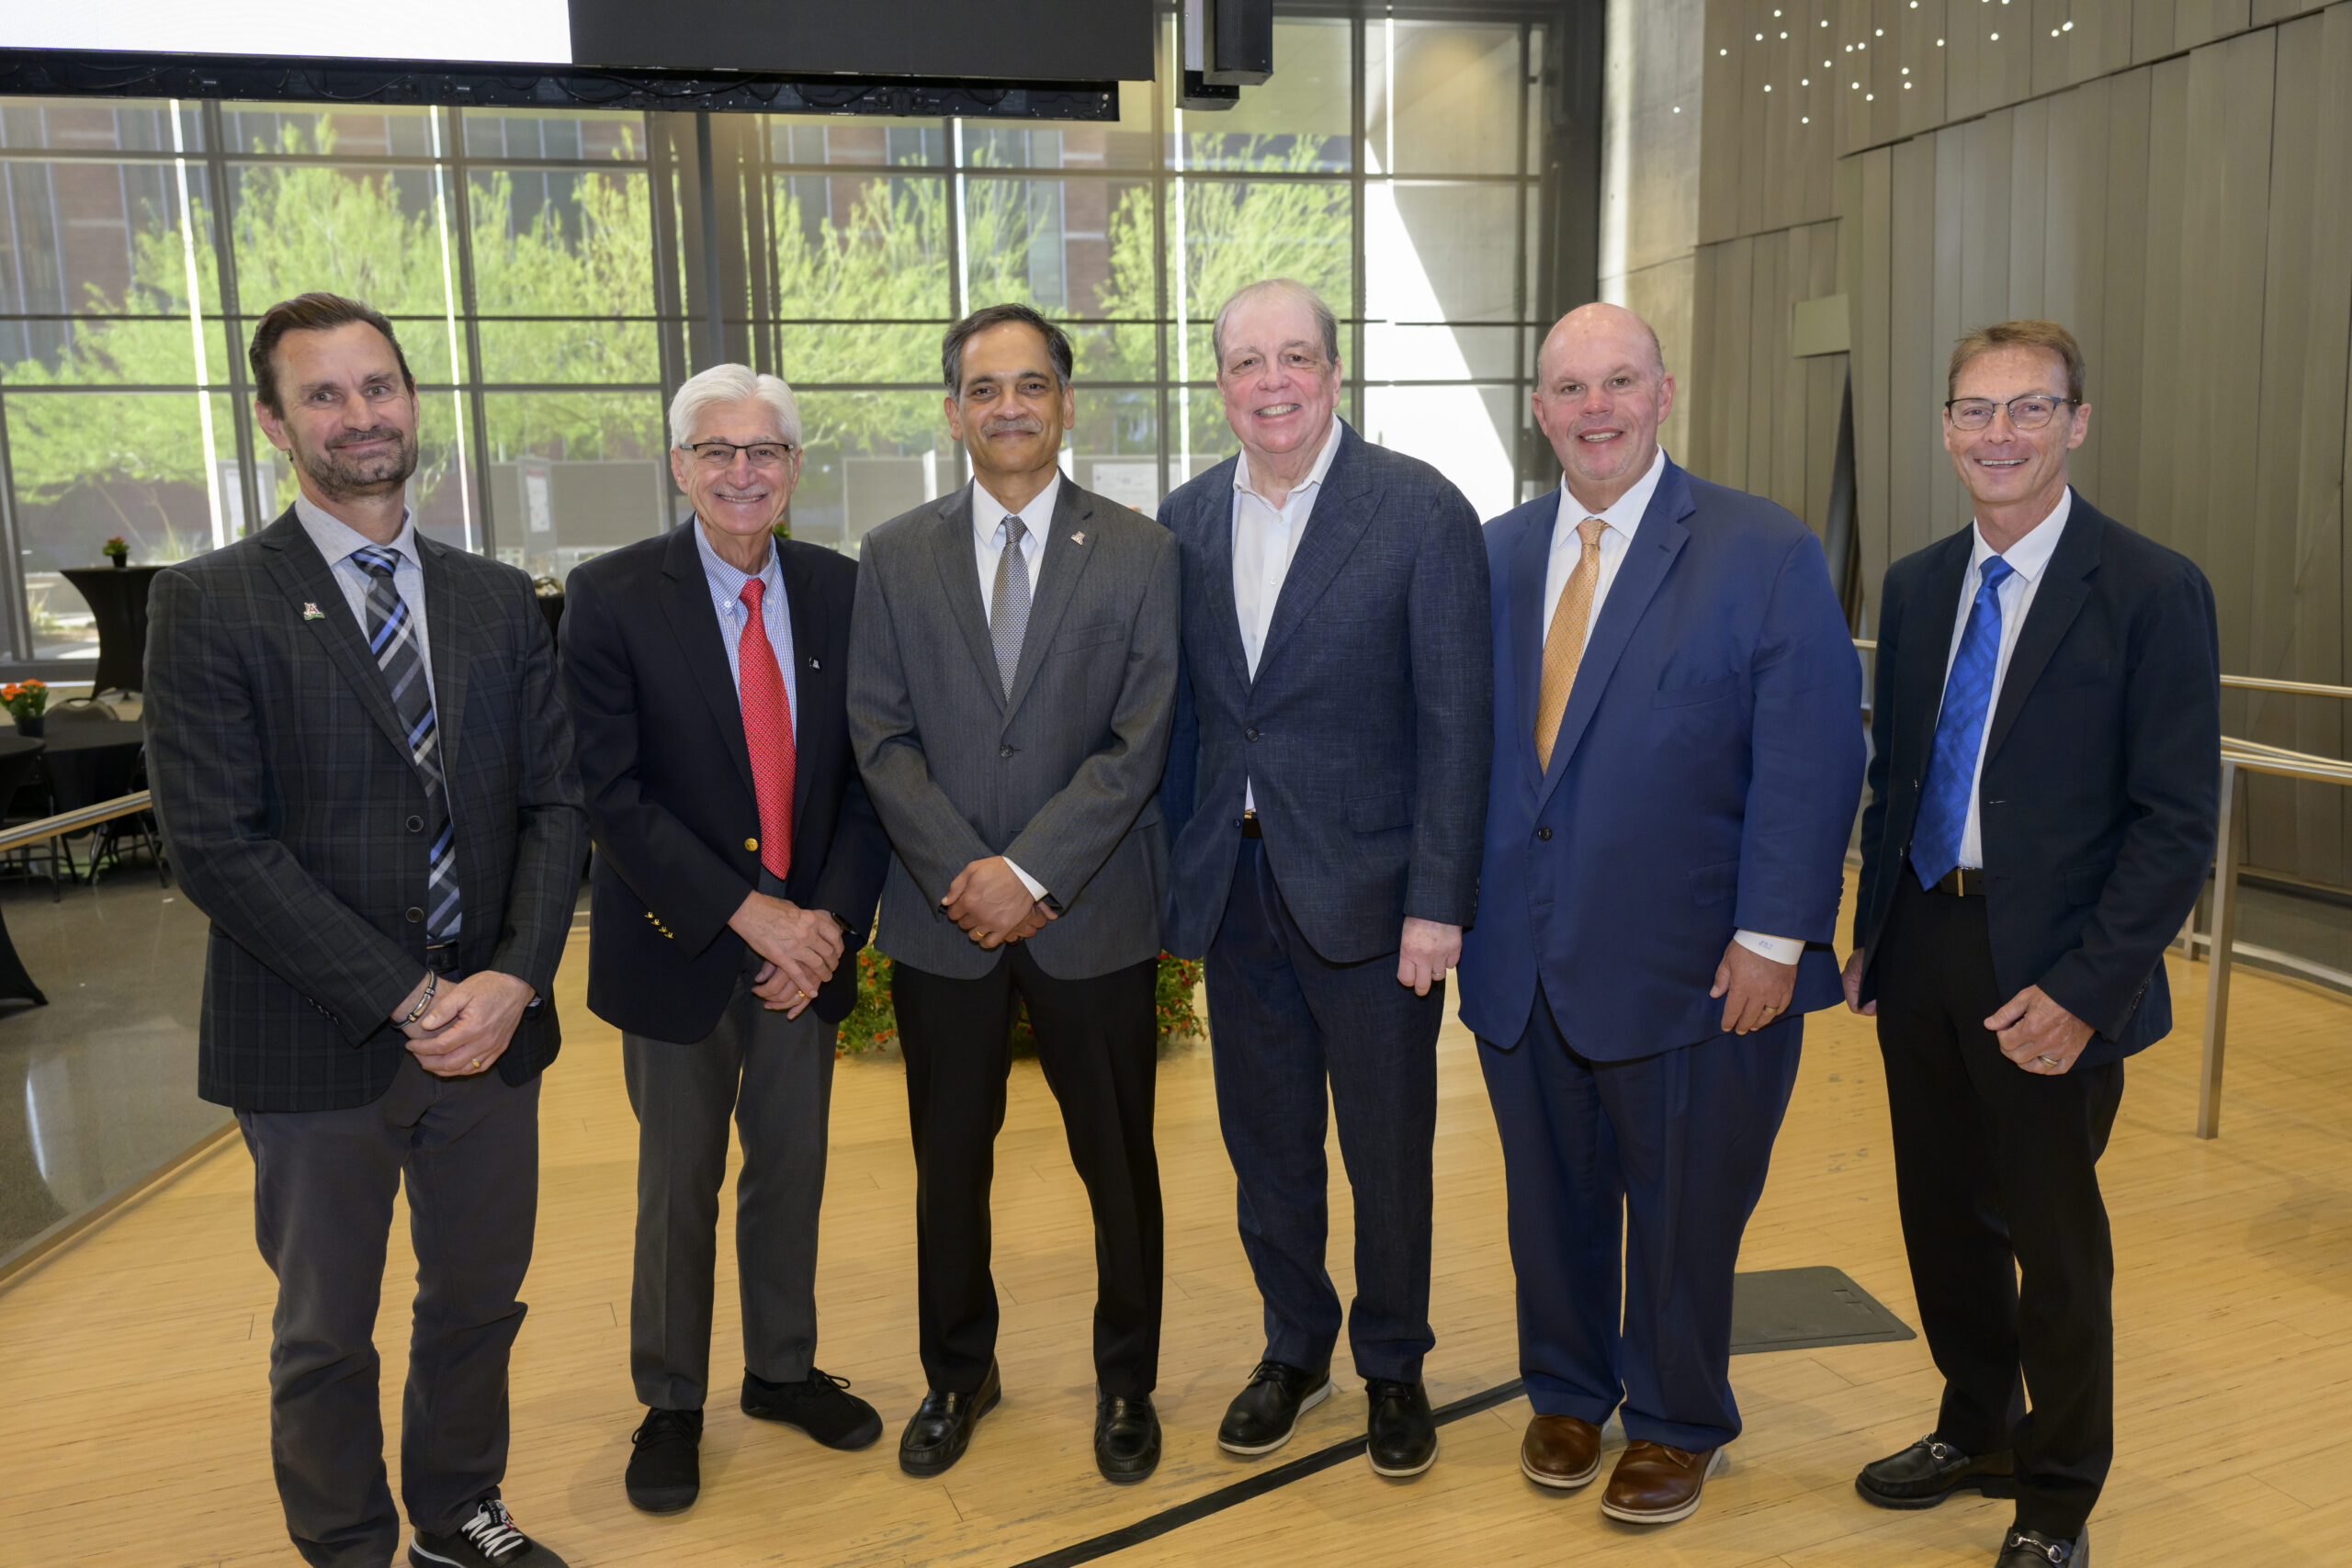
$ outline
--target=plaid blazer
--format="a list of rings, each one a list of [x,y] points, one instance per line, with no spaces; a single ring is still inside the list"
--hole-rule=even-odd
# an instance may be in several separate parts
[[[425,798],[384,682],[330,568],[290,510],[260,534],[160,572],[152,588],[145,681],[148,767],[155,807],[187,896],[211,919],[200,1027],[199,1094],[245,1111],[325,1110],[366,1104],[383,1095],[407,1052],[390,1019],[424,971]],[[555,1057],[560,1038],[551,996],[586,853],[587,832],[569,717],[545,621],[522,571],[418,536],[439,740],[455,824],[462,903],[461,973],[493,969],[523,978],[537,994],[497,1066],[509,1083],[525,1083]]]

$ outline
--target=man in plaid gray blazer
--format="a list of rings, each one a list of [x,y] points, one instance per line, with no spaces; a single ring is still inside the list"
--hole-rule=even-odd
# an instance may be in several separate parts
[[[279,1283],[271,1359],[273,1461],[290,1537],[308,1563],[386,1568],[400,1540],[383,1461],[374,1332],[394,1197],[405,1177],[420,1284],[402,1424],[402,1481],[412,1564],[562,1568],[515,1527],[499,1495],[507,1449],[507,1371],[537,1213],[538,1076],[559,1049],[551,990],[586,854],[586,823],[552,646],[526,579],[513,569],[422,536],[402,502],[417,455],[414,383],[388,321],[358,302],[311,293],[272,308],[251,345],[259,423],[294,465],[301,497],[260,534],[161,573],[153,590],[146,682],[149,765],[156,805],[187,894],[211,919],[200,1033],[199,1093],[234,1109],[255,1167],[256,1237]]]

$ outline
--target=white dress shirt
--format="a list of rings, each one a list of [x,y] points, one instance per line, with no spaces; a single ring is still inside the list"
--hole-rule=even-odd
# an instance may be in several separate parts
[[[706,579],[718,620],[729,667],[741,702],[740,645],[749,616],[741,597],[743,587],[755,574],[763,583],[762,621],[781,677],[796,746],[797,742],[799,713],[795,657],[788,603],[781,579],[778,551],[771,545],[760,573],[748,575],[717,554],[698,519],[693,527]]]
[[[1995,590],[2001,610],[2000,641],[1970,788],[1963,831],[1958,852],[1960,866],[1980,869],[1984,865],[1979,802],[1985,742],[2015,648],[2038,588],[2055,552],[2071,511],[2072,491],[2068,486],[2048,515],[2000,556],[2013,570]],[[1982,582],[1984,564],[1994,553],[1977,524],[1972,523],[1973,546],[1969,568],[1964,577],[1947,658],[1947,682],[1962,639],[1968,616]]]
[[[971,485],[974,542],[984,619],[993,616],[993,585],[1006,540],[1005,519],[1013,514],[977,479]],[[1049,529],[1062,479],[1057,469],[1046,485],[1019,513],[1025,529],[1021,547],[1031,587],[1033,605]],[[1035,899],[1044,899],[1048,894],[1045,886],[1008,857],[1001,857]]]
[[[1613,504],[1600,513],[1587,512],[1566,485],[1562,485],[1546,570],[1543,623],[1546,635],[1569,577],[1581,558],[1582,541],[1577,526],[1587,517],[1598,517],[1605,525],[1600,539],[1600,568],[1586,634],[1598,625],[1604,602],[1629,552],[1663,475],[1667,458],[1661,448],[1642,478]],[[1804,954],[1804,941],[1736,930],[1734,941],[1774,962],[1792,965]]]
[[[1253,681],[1279,595],[1329,468],[1341,444],[1340,420],[1335,412],[1324,443],[1307,476],[1290,491],[1279,507],[1251,485],[1247,451],[1240,454],[1235,469],[1232,544],[1235,604],[1248,670]],[[1245,809],[1254,810],[1254,789],[1245,777]]]

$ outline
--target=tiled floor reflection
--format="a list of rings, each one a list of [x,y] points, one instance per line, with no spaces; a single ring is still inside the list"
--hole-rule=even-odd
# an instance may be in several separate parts
[[[51,1004],[0,1003],[0,1263],[51,1225],[81,1212],[178,1155],[230,1119],[227,1111],[196,1098],[196,1033],[207,922],[175,886],[164,888],[143,864],[111,872],[96,887],[70,886],[53,902],[46,881],[0,880],[0,915],[25,966]]]

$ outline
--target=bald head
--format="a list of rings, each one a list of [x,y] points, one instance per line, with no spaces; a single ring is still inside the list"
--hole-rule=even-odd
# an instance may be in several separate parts
[[[1646,475],[1657,454],[1657,430],[1671,411],[1675,389],[1655,332],[1637,314],[1613,304],[1595,303],[1581,307],[1559,320],[1546,338],[1538,357],[1538,381],[1532,399],[1535,419],[1552,444],[1571,494],[1590,514],[1604,512]]]

